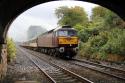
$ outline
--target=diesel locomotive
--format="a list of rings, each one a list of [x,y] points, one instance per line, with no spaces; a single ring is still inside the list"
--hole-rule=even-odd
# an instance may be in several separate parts
[[[71,58],[70,59],[74,57],[77,53],[78,49],[78,42],[77,31],[73,28],[70,26],[65,26],[67,25],[60,27],[62,28],[57,28],[44,33],[45,34],[40,35],[36,38],[33,40],[27,41],[29,42],[24,42],[23,47],[29,48],[30,49],[39,51],[43,53],[51,55],[56,56],[67,58]]]

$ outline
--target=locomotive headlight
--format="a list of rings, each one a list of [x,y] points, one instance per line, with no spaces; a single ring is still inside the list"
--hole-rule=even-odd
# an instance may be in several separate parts
[[[78,52],[79,48],[77,47],[73,49],[75,50],[73,51]]]
[[[64,51],[64,47],[60,47],[59,49],[60,53],[63,53]]]

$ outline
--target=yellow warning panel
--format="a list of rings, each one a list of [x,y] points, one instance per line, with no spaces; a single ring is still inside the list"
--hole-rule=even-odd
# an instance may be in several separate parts
[[[78,37],[58,37],[59,44],[78,44]]]

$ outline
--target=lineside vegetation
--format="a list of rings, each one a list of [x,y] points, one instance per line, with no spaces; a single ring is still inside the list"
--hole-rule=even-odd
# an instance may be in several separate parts
[[[7,38],[7,58],[8,62],[10,62],[16,58],[16,47],[14,41],[13,42],[12,38]]]
[[[86,13],[84,10],[84,8],[78,6],[72,7],[68,7],[64,6],[56,9],[55,12],[56,15],[59,19],[58,23],[60,26],[63,25],[70,25],[74,27],[74,28],[78,30],[78,35],[80,39],[80,48],[79,55],[83,56],[89,59],[91,58],[96,59],[102,60],[119,61],[125,61],[125,23],[121,18],[111,11],[103,7],[99,6],[93,8],[91,16],[89,20]]]

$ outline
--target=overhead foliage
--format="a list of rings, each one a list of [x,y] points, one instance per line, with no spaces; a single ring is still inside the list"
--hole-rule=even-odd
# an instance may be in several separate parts
[[[125,22],[117,15],[113,12],[103,7],[99,6],[96,7],[92,9],[92,14],[91,18],[94,23],[98,23],[100,21],[101,24],[102,22],[103,26],[100,26],[107,29],[108,28],[112,28],[117,26],[119,28],[125,28]]]
[[[55,13],[58,19],[59,19],[58,23],[60,26],[65,25],[70,25],[74,27],[75,26],[81,27],[77,29],[83,28],[80,26],[85,26],[87,24],[88,20],[87,14],[86,13],[82,7],[77,6],[69,8],[70,7],[64,6],[62,6],[58,8],[55,10]]]

